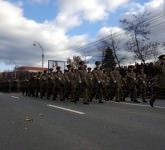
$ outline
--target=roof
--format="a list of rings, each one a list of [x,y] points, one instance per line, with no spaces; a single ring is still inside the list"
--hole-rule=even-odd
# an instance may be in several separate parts
[[[36,67],[26,66],[23,66],[15,68],[18,70],[28,70],[37,71],[41,71],[48,70],[48,68]]]

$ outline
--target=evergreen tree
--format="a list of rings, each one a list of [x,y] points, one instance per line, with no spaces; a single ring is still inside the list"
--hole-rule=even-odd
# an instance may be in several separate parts
[[[109,47],[105,49],[103,55],[102,64],[103,68],[111,68],[115,63],[116,65],[115,59],[113,54],[112,49],[110,49]]]

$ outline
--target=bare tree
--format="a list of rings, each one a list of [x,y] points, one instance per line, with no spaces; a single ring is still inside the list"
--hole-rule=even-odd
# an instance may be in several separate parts
[[[132,16],[129,20],[128,18],[120,20],[121,24],[122,22],[123,27],[127,32],[130,36],[131,38],[127,43],[127,47],[131,48],[129,50],[133,51],[135,55],[136,58],[140,60],[144,63],[145,63],[145,55],[146,53],[144,48],[145,44],[146,41],[149,40],[148,36],[150,33],[149,27],[150,23],[148,22],[147,21],[149,13],[145,12],[144,13],[136,15],[132,15]]]
[[[112,50],[116,61],[120,69],[121,65],[121,62],[125,60],[126,58],[126,57],[121,55],[121,50],[119,44],[120,46],[120,39],[118,38],[117,40],[114,35],[115,34],[111,34],[109,41],[110,39],[110,46]]]
[[[72,67],[77,69],[79,65],[79,62],[83,61],[82,60],[80,56],[73,56],[72,60],[71,58],[67,58],[67,64],[70,64]]]
[[[165,42],[163,42],[162,45],[163,50],[165,51]]]
[[[158,56],[159,56],[160,52],[159,50],[161,45],[160,43],[156,42],[152,42],[148,44],[148,49],[149,55],[148,55],[150,59],[154,59],[154,61],[156,61]]]

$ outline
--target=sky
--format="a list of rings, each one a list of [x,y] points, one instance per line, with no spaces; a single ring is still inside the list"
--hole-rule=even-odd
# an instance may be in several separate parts
[[[93,57],[95,61],[99,55],[98,50],[89,49],[82,49],[80,48],[87,44],[96,41],[101,37],[104,37],[112,33],[124,31],[123,30],[120,24],[120,19],[127,15],[128,16],[134,13],[146,10],[150,12],[152,17],[165,14],[165,5],[164,0],[80,0],[10,0],[0,0],[0,67],[0,71],[11,70],[16,66],[41,66],[42,54],[44,54],[44,67],[48,67],[48,60],[60,60],[65,61],[68,57],[72,58],[74,56],[81,56],[83,60],[84,57],[89,55],[89,59]],[[165,21],[165,16],[164,16],[157,19],[154,23],[156,27],[153,30],[152,38],[151,39],[160,41],[164,40],[165,30],[164,25],[161,21]]]

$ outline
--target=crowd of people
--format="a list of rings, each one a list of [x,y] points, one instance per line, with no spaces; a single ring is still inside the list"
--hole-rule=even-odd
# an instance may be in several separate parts
[[[57,100],[63,101],[68,100],[75,103],[80,100],[85,104],[88,104],[94,100],[98,100],[99,103],[105,103],[103,101],[114,100],[118,102],[124,101],[129,98],[133,102],[138,103],[142,102],[147,103],[146,98],[151,97],[150,104],[153,108],[154,100],[159,96],[161,89],[165,90],[165,87],[160,87],[159,82],[164,83],[165,79],[160,80],[160,76],[165,76],[165,58],[163,54],[156,63],[143,64],[139,64],[133,65],[126,67],[116,67],[116,63],[110,68],[102,68],[101,63],[98,61],[95,62],[95,68],[93,69],[89,67],[82,61],[79,62],[79,66],[75,69],[72,64],[68,64],[66,69],[62,73],[60,66],[56,66],[56,71],[51,70],[36,73],[32,73],[30,78],[22,81],[20,85],[23,95],[42,98]]]
[[[153,108],[154,103],[157,98],[165,98],[165,55],[158,56],[158,61],[154,63],[138,64],[127,66],[118,67],[114,63],[111,68],[104,68],[101,66],[101,62],[97,61],[95,63],[95,68],[91,68],[86,65],[84,61],[80,61],[77,67],[71,63],[67,65],[67,69],[62,72],[60,66],[57,66],[55,71],[51,69],[43,72],[31,73],[27,74],[22,80],[0,79],[0,91],[15,91],[17,92],[21,90],[22,94],[26,96],[29,96],[48,99],[59,100],[63,101],[68,100],[74,102],[81,101],[85,104],[88,104],[94,100],[98,100],[99,103],[104,103],[104,101],[113,100],[117,102],[126,101],[131,101],[135,103],[139,103],[142,102],[147,103],[146,99],[149,98],[150,99],[149,103]]]

